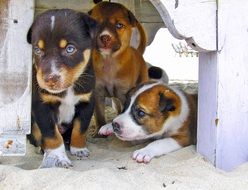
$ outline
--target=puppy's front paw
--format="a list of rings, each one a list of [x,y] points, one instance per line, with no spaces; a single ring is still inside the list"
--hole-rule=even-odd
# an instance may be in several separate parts
[[[101,135],[109,136],[109,135],[113,134],[113,127],[111,123],[109,123],[101,127],[98,133]]]
[[[90,151],[86,148],[80,148],[70,147],[70,151],[72,155],[75,155],[78,159],[82,159],[84,157],[88,157],[90,155]]]
[[[68,168],[73,166],[71,162],[67,156],[64,150],[64,146],[62,149],[61,147],[53,150],[45,151],[45,152],[42,163],[40,167],[41,168],[48,168],[55,167]]]
[[[136,150],[133,154],[132,156],[133,160],[136,160],[136,162],[141,163],[145,163],[145,164],[149,163],[154,156],[153,155],[150,150],[149,150],[145,148],[141,148],[143,149]]]

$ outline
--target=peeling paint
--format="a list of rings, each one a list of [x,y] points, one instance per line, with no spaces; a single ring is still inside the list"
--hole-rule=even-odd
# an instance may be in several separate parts
[[[215,120],[215,124],[217,128],[219,121],[219,120],[217,117]]]

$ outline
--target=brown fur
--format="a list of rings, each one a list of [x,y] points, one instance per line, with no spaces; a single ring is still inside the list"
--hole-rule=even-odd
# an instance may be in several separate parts
[[[78,120],[74,120],[73,125],[72,135],[71,140],[71,146],[78,148],[82,148],[86,147],[86,135],[85,133],[81,133],[80,130],[80,121]]]
[[[46,150],[49,149],[53,149],[57,148],[61,145],[63,144],[63,139],[59,131],[57,126],[55,126],[55,133],[54,137],[48,137],[44,138],[43,136],[42,142],[43,141],[42,145],[42,149]]]
[[[126,93],[137,84],[148,81],[148,74],[146,65],[142,55],[146,45],[146,38],[144,30],[132,13],[122,5],[117,3],[101,2],[94,7],[90,12],[90,15],[100,23],[99,29],[97,33],[96,42],[96,47],[93,51],[93,62],[96,78],[96,107],[95,111],[96,117],[96,121],[98,128],[105,124],[106,124],[104,113],[104,101],[105,97],[114,97],[118,112],[122,111],[122,106],[126,99]],[[130,46],[130,40],[132,32],[132,27],[137,27],[141,37],[139,46],[137,50]],[[108,31],[109,37],[105,45],[101,39],[103,31]],[[111,52],[109,54],[103,55],[104,44]],[[117,28],[117,24],[123,25],[123,27]],[[117,99],[120,101],[118,105]]]
[[[146,116],[142,118],[138,121],[144,127],[146,131],[150,134],[158,132],[162,130],[166,121],[172,117],[175,118],[179,116],[182,108],[181,100],[177,93],[168,87],[163,85],[156,85],[142,93],[136,98],[135,103],[138,107],[146,113]],[[188,116],[181,126],[177,131],[169,132],[165,136],[169,136],[174,139],[182,146],[187,146],[191,144],[196,144],[196,136],[197,116],[196,111],[197,113],[197,95],[192,95],[184,93],[188,103],[189,108],[189,112]],[[161,93],[168,100],[172,100],[175,110],[171,111],[163,111],[159,110],[160,98]]]
[[[137,97],[137,104],[151,117],[144,117],[142,123],[145,123],[146,130],[150,133],[154,133],[160,131],[163,127],[163,125],[169,117],[176,117],[180,112],[181,102],[177,95],[174,92],[162,85],[158,85],[146,91],[146,92]],[[173,100],[173,102],[176,108],[173,112],[161,112],[159,109],[160,94],[162,94],[167,98]]]

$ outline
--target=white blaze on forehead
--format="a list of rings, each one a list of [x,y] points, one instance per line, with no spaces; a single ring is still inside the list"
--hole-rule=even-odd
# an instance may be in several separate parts
[[[111,36],[111,33],[107,30],[106,29],[99,35],[101,36],[106,35]]]
[[[55,16],[51,16],[51,31],[53,31],[55,24]]]
[[[138,95],[151,88],[154,86],[161,84],[163,83],[157,82],[157,83],[153,83],[151,84],[145,85],[136,91],[134,95],[131,97],[131,101],[129,106],[128,111],[130,111],[131,107]]]
[[[51,63],[51,74],[58,75],[61,73],[59,71],[54,60],[52,60]]]

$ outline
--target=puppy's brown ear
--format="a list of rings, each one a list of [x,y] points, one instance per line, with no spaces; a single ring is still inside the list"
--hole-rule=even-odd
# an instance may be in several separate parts
[[[139,43],[137,50],[143,55],[144,52],[146,47],[147,42],[147,38],[146,33],[143,27],[140,23],[136,18],[132,12],[128,10],[128,15],[129,21],[132,26],[137,28],[139,32],[140,36]]]
[[[31,26],[28,31],[26,38],[28,43],[31,44],[32,40],[32,26]]]
[[[96,4],[102,2],[102,0],[94,0],[92,1]]]
[[[136,18],[132,12],[128,10],[128,18],[130,23],[133,27],[136,26],[137,21],[138,22]]]
[[[162,93],[159,93],[159,110],[162,112],[168,111],[169,112],[175,111],[176,107],[175,108],[174,100],[171,98],[164,97],[166,96]]]
[[[93,10],[92,9],[88,11],[88,15],[91,15]]]

